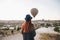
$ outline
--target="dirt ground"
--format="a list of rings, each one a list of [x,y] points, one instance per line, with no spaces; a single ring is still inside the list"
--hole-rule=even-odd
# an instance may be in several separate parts
[[[0,40],[23,40],[23,38],[22,34],[18,33],[19,34],[16,34],[4,37],[0,37]],[[35,40],[39,40],[37,36],[39,35],[36,35],[35,38]]]

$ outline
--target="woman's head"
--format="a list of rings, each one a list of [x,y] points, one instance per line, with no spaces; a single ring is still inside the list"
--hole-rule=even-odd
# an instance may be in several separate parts
[[[26,21],[31,21],[32,18],[28,13],[25,18]]]

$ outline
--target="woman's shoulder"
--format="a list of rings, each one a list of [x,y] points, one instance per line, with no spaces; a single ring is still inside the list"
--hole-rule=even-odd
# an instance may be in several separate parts
[[[23,22],[22,25],[23,27],[25,24],[25,22]]]

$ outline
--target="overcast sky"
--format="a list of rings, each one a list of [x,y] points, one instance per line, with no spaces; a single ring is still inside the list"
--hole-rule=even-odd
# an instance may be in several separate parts
[[[39,12],[35,18],[32,19],[35,20],[39,20],[43,19],[47,20],[51,19],[49,20],[60,20],[60,0],[0,0],[0,20],[24,20],[24,19],[26,15],[26,14],[30,14],[32,16],[30,13],[30,9],[32,8],[36,8],[40,11]]]

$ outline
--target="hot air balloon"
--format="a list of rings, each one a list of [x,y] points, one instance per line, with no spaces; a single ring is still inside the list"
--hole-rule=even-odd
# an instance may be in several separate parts
[[[36,8],[32,8],[31,11],[32,16],[35,17],[38,13],[38,9]]]

